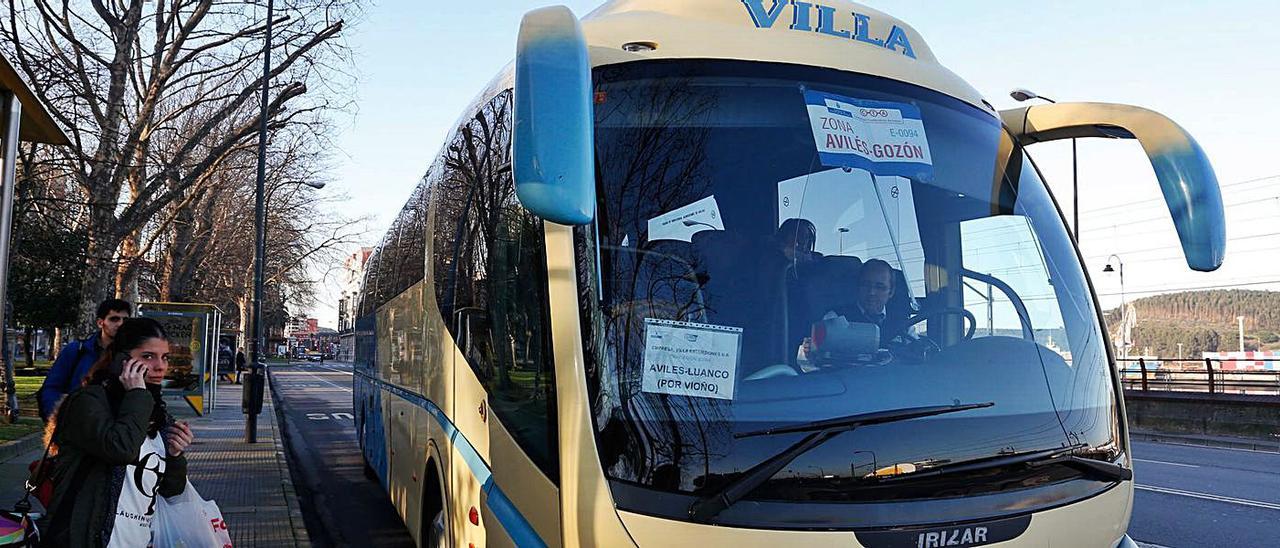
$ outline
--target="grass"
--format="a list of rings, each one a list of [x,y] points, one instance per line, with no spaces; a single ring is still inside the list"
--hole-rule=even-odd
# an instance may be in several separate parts
[[[35,394],[41,386],[45,378],[44,376],[14,376],[15,390],[18,396],[20,414],[24,417],[38,417],[38,405]]]
[[[32,417],[22,416],[17,423],[11,424],[0,422],[0,442],[14,440],[43,429],[43,422],[37,417]]]

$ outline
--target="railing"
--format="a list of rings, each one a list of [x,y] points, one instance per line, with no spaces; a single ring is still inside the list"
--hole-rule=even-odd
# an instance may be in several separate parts
[[[1249,370],[1223,369],[1222,359],[1213,358],[1195,359],[1160,359],[1132,358],[1117,360],[1121,371],[1121,381],[1125,390],[1159,392],[1194,392],[1220,394],[1280,395],[1280,370]],[[1237,361],[1268,362],[1280,362],[1276,359],[1241,358]],[[1153,362],[1159,362],[1158,368]]]

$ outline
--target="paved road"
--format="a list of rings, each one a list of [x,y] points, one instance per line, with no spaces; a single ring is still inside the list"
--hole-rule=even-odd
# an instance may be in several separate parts
[[[412,539],[381,486],[363,475],[363,463],[355,435],[352,414],[352,373],[350,364],[295,363],[288,366],[272,366],[272,374],[279,399],[277,404],[285,416],[282,425],[291,468],[311,539],[315,546],[371,546],[388,547],[413,546]]]
[[[1141,543],[1169,547],[1261,547],[1280,546],[1280,454],[1134,441],[1133,446],[1137,486],[1133,515],[1129,530],[1130,537]]]
[[[1162,547],[1280,547],[1280,454],[1134,441],[1137,492],[1129,535],[1144,545]],[[380,485],[365,478],[351,414],[351,369],[349,364],[297,364],[272,368],[285,417],[284,432],[297,487],[307,514],[308,528],[317,546],[412,546],[411,539]]]

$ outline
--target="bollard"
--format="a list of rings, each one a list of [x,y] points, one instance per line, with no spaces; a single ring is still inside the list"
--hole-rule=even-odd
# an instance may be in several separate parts
[[[1208,382],[1208,390],[1210,394],[1215,393],[1215,387],[1214,374],[1210,358],[1205,358],[1205,362]]]
[[[1141,379],[1142,391],[1148,391],[1148,378],[1146,365],[1144,359],[1140,357],[1138,361],[1141,371]]]

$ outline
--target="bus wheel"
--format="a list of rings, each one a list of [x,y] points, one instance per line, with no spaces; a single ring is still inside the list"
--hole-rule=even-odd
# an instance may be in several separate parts
[[[427,482],[423,493],[422,518],[422,546],[427,547],[441,547],[446,546],[447,542],[445,515],[444,494],[439,482],[439,477],[433,463],[429,462],[426,471],[425,478]]]
[[[423,546],[430,547],[441,547],[445,546],[444,533],[445,533],[444,514],[443,510],[437,512],[435,516],[430,522],[426,542]]]
[[[363,468],[363,473],[366,478],[371,480],[378,481],[378,477],[375,471],[369,463],[368,456],[364,446],[365,431],[367,427],[365,422],[361,420],[361,425],[358,433],[358,437],[361,453]],[[363,411],[361,411],[361,419],[363,419]]]

